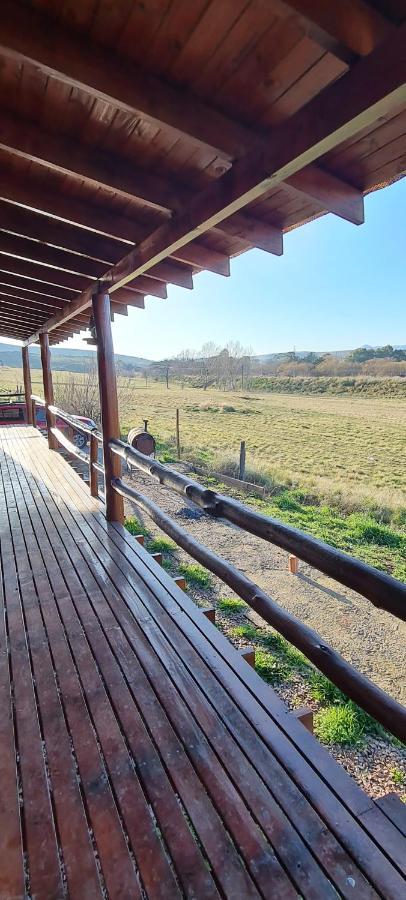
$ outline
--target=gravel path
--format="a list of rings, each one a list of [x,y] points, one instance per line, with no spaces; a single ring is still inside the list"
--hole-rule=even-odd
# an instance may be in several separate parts
[[[148,477],[137,472],[131,476],[135,487],[150,497],[198,540],[231,562],[266,591],[275,601],[312,627],[350,662],[400,702],[406,701],[406,625],[385,612],[377,610],[372,604],[353,591],[338,584],[301,561],[299,574],[295,576],[288,573],[288,553],[249,534],[244,533],[227,523],[211,519],[183,498],[164,488]],[[372,796],[379,796],[389,791],[397,791],[401,795],[406,794],[406,750],[371,737],[361,749],[330,747],[331,752]],[[317,704],[310,699],[304,683],[299,678],[297,684],[282,684],[275,688],[290,706],[307,705],[317,708]],[[216,600],[233,592],[214,577],[213,586],[210,590],[188,589],[196,602],[205,605],[216,604]],[[154,536],[162,534],[144,513],[128,503],[127,515],[137,515]],[[217,623],[227,633],[232,625],[241,623],[241,616],[226,617],[219,614]],[[392,774],[395,769],[405,773],[404,785],[395,785]],[[257,624],[265,624],[251,611],[248,617]],[[176,559],[190,561],[180,549]]]

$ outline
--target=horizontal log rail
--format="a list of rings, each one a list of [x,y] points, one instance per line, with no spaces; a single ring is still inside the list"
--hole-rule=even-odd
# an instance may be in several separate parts
[[[352,700],[361,707],[401,741],[406,741],[406,709],[358,671],[320,637],[315,631],[282,608],[257,585],[240,572],[231,564],[201,544],[177,524],[150,499],[125,483],[120,479],[113,479],[112,484],[117,493],[141,507],[161,529],[191,556],[220,578],[225,583],[269,624],[305,654],[307,658]]]
[[[83,462],[89,465],[89,456],[81,450],[71,441],[66,437],[61,430],[56,427],[52,427],[51,432],[61,446],[71,454]]]
[[[37,395],[33,394],[31,394],[31,400],[37,405],[44,407],[46,406],[45,400]]]
[[[344,585],[355,590],[369,600],[378,608],[389,612],[402,620],[406,620],[406,585],[388,575],[293,527],[282,523],[270,517],[262,515],[235,500],[203,487],[196,482],[141,453],[123,441],[113,440],[109,445],[111,450],[120,456],[129,464],[152,476],[162,484],[185,496],[210,515],[227,520],[234,525],[282,548]]]
[[[57,417],[68,424],[74,429],[80,433],[90,436],[90,435],[94,435],[99,442],[102,443],[102,434],[98,431],[97,427],[92,428],[78,421],[76,417],[67,413],[54,405],[49,405],[48,409]]]
[[[280,606],[257,585],[236,569],[233,565],[202,545],[178,525],[149,498],[125,483],[121,478],[114,477],[110,483],[117,494],[137,504],[183,549],[221,579],[269,624],[295,646],[346,695],[372,716],[397,738],[406,742],[406,709],[358,671],[320,637],[316,632]],[[227,520],[238,527],[278,545],[344,584],[356,590],[377,606],[388,611],[402,619],[406,619],[406,585],[291,527],[255,512],[242,504],[207,488],[145,455],[121,440],[111,440],[108,449],[124,460],[190,500],[210,515]],[[51,429],[54,439],[71,454],[89,465],[90,485],[93,496],[99,496],[96,472],[105,476],[105,468],[97,459],[97,449],[101,436],[97,430],[84,425],[54,405],[49,405],[49,411],[80,432],[90,435],[90,455],[80,450],[56,426]],[[32,395],[32,399],[45,406],[43,399]]]

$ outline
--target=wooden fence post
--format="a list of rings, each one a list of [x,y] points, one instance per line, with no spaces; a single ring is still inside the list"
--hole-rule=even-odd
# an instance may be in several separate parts
[[[98,462],[98,451],[99,443],[95,435],[91,434],[90,438],[89,457],[89,479],[91,496],[98,498],[98,473],[93,464],[94,462]]]
[[[54,397],[52,376],[51,363],[51,358],[48,333],[40,333],[40,345],[43,381],[44,397],[46,406],[45,408],[49,448],[55,450],[58,446],[58,442],[50,430],[55,427],[55,417],[49,410],[49,405],[54,405]]]
[[[176,437],[177,453],[177,457],[179,461],[181,458],[180,434],[180,432],[179,409],[177,407],[176,412]]]
[[[244,480],[245,474],[246,447],[245,441],[241,441],[240,448],[239,471],[239,480]]]
[[[124,507],[123,498],[114,491],[111,482],[113,478],[121,478],[121,459],[109,449],[109,441],[120,438],[117,389],[110,315],[110,298],[108,292],[99,288],[99,292],[94,294],[92,300],[93,316],[97,339],[97,355],[100,401],[103,439],[103,448],[105,480],[106,520],[124,522]]]
[[[26,346],[22,346],[22,360],[23,372],[24,386],[26,410],[26,422],[31,425],[34,424],[33,415],[31,395],[32,391],[29,355],[29,348]]]

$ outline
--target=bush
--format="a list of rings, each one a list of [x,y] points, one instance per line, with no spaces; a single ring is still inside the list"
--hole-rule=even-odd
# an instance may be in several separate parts
[[[255,659],[255,668],[258,674],[268,683],[275,684],[288,677],[290,673],[283,663],[270,653],[264,650],[256,650]]]
[[[330,706],[322,709],[314,715],[314,731],[317,737],[325,744],[355,745],[361,743],[365,733],[365,729],[354,707],[350,703],[339,706]]]
[[[157,538],[152,540],[148,541],[148,550],[152,553],[156,552],[169,553],[173,553],[176,548],[175,544],[169,540],[165,538]]]
[[[135,536],[138,535],[148,536],[148,529],[140,523],[138,519],[134,516],[125,519],[124,524],[125,528],[129,531],[129,533]]]
[[[321,673],[319,671],[313,670],[310,675],[310,690],[312,698],[317,701],[322,703],[337,704],[341,704],[347,700],[346,695]]]

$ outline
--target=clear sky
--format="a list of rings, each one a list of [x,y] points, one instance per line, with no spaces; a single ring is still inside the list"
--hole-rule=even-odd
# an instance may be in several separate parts
[[[117,316],[113,327],[115,352],[156,359],[175,355],[185,349],[199,349],[207,340],[223,346],[229,341],[239,341],[245,346],[251,346],[256,354],[305,349],[309,350],[350,349],[363,344],[406,344],[406,179],[367,197],[365,201],[365,224],[357,227],[331,214],[285,235],[283,256],[279,258],[258,250],[253,250],[231,261],[231,276],[226,278],[208,273],[195,275],[193,292],[169,286],[167,300],[147,298],[145,311],[129,308],[128,317]],[[66,346],[83,346],[80,342],[71,340]]]
[[[128,318],[117,316],[113,327],[116,352],[156,359],[174,355],[186,348],[198,349],[204,342],[212,340],[221,346],[231,340],[252,346],[255,353],[280,352],[295,348],[312,350],[349,349],[365,344],[406,344],[406,179],[365,198],[365,224],[357,227],[331,214],[287,234],[284,239],[284,255],[279,258],[259,250],[253,250],[231,261],[231,277],[225,278],[205,272],[195,276],[193,292],[169,286],[167,301],[148,297],[144,311],[129,308]]]

